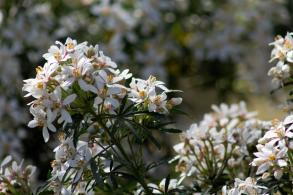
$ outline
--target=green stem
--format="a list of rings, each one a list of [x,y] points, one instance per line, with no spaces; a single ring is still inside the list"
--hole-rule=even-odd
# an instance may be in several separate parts
[[[102,128],[104,128],[105,132],[108,134],[112,141],[115,146],[117,146],[118,149],[121,153],[124,159],[128,162],[130,171],[133,173],[135,178],[136,178],[137,182],[139,182],[144,189],[146,194],[152,194],[146,183],[144,179],[144,175],[141,175],[139,171],[136,166],[133,165],[132,161],[127,154],[121,144],[120,141],[116,140],[116,138],[112,135],[110,131],[103,122],[102,120],[97,117],[97,121]]]

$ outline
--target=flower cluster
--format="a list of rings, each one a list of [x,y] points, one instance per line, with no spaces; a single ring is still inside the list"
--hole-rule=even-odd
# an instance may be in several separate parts
[[[261,135],[263,129],[268,128],[269,123],[255,119],[255,112],[248,112],[244,102],[240,103],[229,106],[225,104],[221,104],[220,106],[212,106],[213,112],[205,115],[203,120],[198,124],[192,124],[190,128],[182,135],[182,142],[174,146],[174,150],[178,154],[174,159],[179,161],[176,167],[176,171],[181,173],[181,179],[188,177],[195,179],[198,184],[204,187],[208,187],[205,185],[212,185],[214,181],[210,181],[211,178],[221,178],[225,173],[233,177],[242,177],[248,174],[245,167],[248,165],[251,157],[250,151],[250,147],[253,147],[256,142]]]
[[[78,44],[75,40],[68,38],[64,45],[60,42],[56,42],[57,45],[52,46],[44,56],[47,61],[43,67],[37,67],[37,73],[36,78],[24,80],[25,84],[23,90],[29,92],[25,97],[32,96],[37,99],[30,103],[30,111],[35,118],[29,122],[29,127],[35,127],[39,126],[43,127],[43,135],[46,143],[49,139],[48,129],[53,132],[57,132],[53,122],[57,120],[59,124],[65,125],[72,122],[71,113],[80,111],[80,107],[87,109],[87,111],[97,113],[115,113],[120,104],[121,100],[128,94],[130,98],[138,107],[142,103],[148,107],[150,111],[156,112],[165,113],[173,106],[181,103],[181,99],[172,99],[168,101],[166,93],[170,91],[165,87],[163,82],[157,81],[154,77],[150,77],[147,81],[133,78],[129,89],[124,84],[132,75],[128,70],[120,71],[117,67],[116,63],[106,56],[99,50],[98,46],[89,46],[85,43]],[[157,87],[161,88],[164,92],[160,94],[155,93]],[[93,100],[92,105],[87,105],[91,98]]]
[[[33,192],[33,186],[35,178],[34,177],[36,169],[36,167],[30,165],[26,166],[24,166],[23,161],[23,159],[19,165],[15,160],[14,162],[11,156],[7,156],[2,162],[0,168],[0,193],[3,194],[32,194]]]
[[[258,140],[259,144],[258,143],[257,147],[258,152],[254,153],[256,157],[250,165],[258,167],[256,174],[258,175],[262,175],[262,179],[266,179],[272,175],[277,179],[281,179],[284,173],[292,171],[290,167],[290,155],[292,155],[292,148],[293,128],[292,129],[293,120],[292,115],[286,117],[284,121],[273,121],[273,125],[271,126],[270,130],[266,132],[264,136]]]
[[[108,167],[103,163],[105,159],[102,154],[111,151],[115,153],[109,157],[113,161],[121,158],[112,145],[116,144],[126,160],[130,161],[125,151],[120,145],[123,139],[132,136],[128,134],[124,135],[129,123],[140,127],[146,124],[140,124],[144,119],[148,120],[152,118],[142,116],[138,117],[134,114],[155,113],[165,116],[175,106],[181,104],[182,98],[168,98],[167,94],[176,91],[167,89],[162,81],[157,81],[155,77],[151,76],[146,80],[132,78],[128,88],[127,82],[132,76],[128,69],[120,71],[115,63],[96,46],[88,46],[86,42],[78,44],[76,40],[67,37],[65,44],[58,42],[49,48],[48,53],[43,55],[46,61],[43,67],[39,66],[35,69],[37,73],[35,78],[25,80],[23,90],[27,92],[26,97],[31,96],[36,99],[29,103],[30,111],[34,118],[28,123],[28,127],[42,127],[43,136],[46,143],[49,139],[49,130],[59,133],[60,144],[54,149],[55,159],[52,163],[52,175],[49,188],[58,194],[62,194],[82,192],[90,193],[96,180],[93,166],[103,174],[107,174]],[[113,128],[121,130],[121,138],[114,136]],[[135,135],[140,131],[136,129],[134,133]],[[119,117],[125,121],[119,121]],[[110,149],[105,149],[108,145]]]
[[[163,82],[161,81],[157,81],[155,77],[151,76],[148,80],[137,79],[133,79],[131,83],[130,84],[130,91],[129,95],[131,100],[137,104],[142,104],[142,106],[147,108],[150,112],[167,113],[175,106],[181,104],[182,100],[182,98],[172,98],[169,100],[167,100],[167,94],[165,93],[172,92],[176,91],[174,90],[170,90],[165,87]],[[158,92],[158,88],[164,92],[158,94],[156,91],[156,88]]]
[[[55,160],[51,162],[52,170],[52,175],[50,188],[57,194],[69,194],[73,191],[78,194],[79,193],[84,193],[89,194],[93,193],[92,189],[93,181],[86,185],[88,181],[81,179],[83,174],[90,170],[90,160],[95,156],[102,150],[98,145],[94,143],[90,144],[84,141],[78,141],[78,142],[75,148],[72,137],[65,138],[64,136],[59,136],[61,143],[54,150],[55,156]],[[71,181],[71,183],[65,181]]]
[[[291,71],[290,67],[293,62],[293,36],[292,38],[293,33],[287,33],[286,37],[278,36],[276,37],[274,42],[270,43],[270,45],[274,46],[274,47],[271,53],[271,62],[275,60],[277,60],[278,61],[275,67],[272,67],[267,74],[273,78],[272,82],[278,85],[283,84],[285,80],[291,76]]]
[[[263,194],[262,191],[267,188],[266,187],[258,185],[256,179],[249,177],[244,180],[244,181],[238,178],[236,178],[234,183],[234,187],[230,189],[227,189],[227,185],[222,188],[222,195],[234,195],[243,194],[250,195]]]

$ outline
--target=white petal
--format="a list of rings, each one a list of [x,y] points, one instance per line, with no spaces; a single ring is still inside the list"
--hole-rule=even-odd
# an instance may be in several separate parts
[[[56,128],[55,127],[52,123],[48,123],[50,124],[46,124],[48,125],[48,129],[52,131],[52,132],[56,132]]]
[[[18,167],[16,161],[13,161],[12,164],[12,170],[17,171],[18,171]],[[19,167],[20,167],[20,166],[19,165]]]
[[[164,91],[168,92],[170,90],[168,88],[163,85],[157,85],[157,87],[158,87]]]
[[[43,127],[42,133],[43,135],[43,139],[44,137],[45,142],[48,142],[49,138],[49,133],[47,127]]]
[[[79,78],[78,83],[82,90],[87,91],[89,90],[89,84],[87,84],[84,80],[80,79]]]
[[[77,95],[76,94],[72,94],[68,96],[64,99],[63,104],[66,105],[70,104],[71,103],[76,99]]]
[[[65,90],[74,83],[75,79],[74,78],[70,78],[66,80],[61,84],[61,87],[65,89]]]
[[[284,167],[287,166],[287,162],[286,161],[281,159],[282,160],[278,160],[277,163],[280,167]]]
[[[28,123],[28,127],[33,128],[37,127],[38,126],[38,122],[35,118],[34,120],[32,120]]]
[[[173,106],[174,104],[175,106],[181,104],[182,102],[182,98],[173,98],[170,100]]]
[[[103,99],[98,96],[97,96],[94,101],[94,104],[97,105],[101,104],[103,101]]]
[[[56,87],[56,88],[53,93],[54,93],[54,94],[57,98],[57,100],[61,101],[61,98],[62,92],[60,87]]]
[[[50,123],[56,119],[57,113],[56,112],[52,112],[51,109],[47,109],[47,121]]]
[[[105,82],[106,82],[108,74],[107,76],[107,74],[104,70],[100,70],[99,73],[99,74],[103,80]]]
[[[2,167],[6,165],[12,161],[12,157],[10,155],[6,157],[4,157],[6,158],[2,161],[1,166]]]
[[[148,108],[149,112],[154,112],[156,109],[156,105],[154,104],[149,104]]]
[[[116,94],[117,94],[121,92],[121,89],[117,87],[111,87],[108,89],[108,93],[109,95]]]
[[[70,191],[64,188],[62,188],[61,193],[61,195],[71,195],[71,193],[69,192]]]
[[[274,177],[278,180],[283,176],[283,172],[280,168],[278,171],[277,169],[274,173]]]
[[[119,107],[120,104],[119,101],[113,98],[106,98],[105,102],[106,104],[109,103],[115,108]]]
[[[288,150],[288,149],[289,148],[285,147],[284,148],[280,150],[277,154],[277,158],[281,158],[285,156]]]
[[[257,170],[256,174],[259,175],[257,174],[261,174],[268,170],[269,166],[270,166],[269,163],[265,163],[261,165],[260,165]]]
[[[64,109],[62,109],[61,112],[61,116],[65,122],[66,121],[68,123],[72,123],[72,119],[69,113]]]
[[[286,125],[289,124],[293,123],[293,115],[290,115],[286,117],[283,123]]]
[[[293,132],[289,131],[287,131],[285,135],[287,136],[285,137],[292,138],[293,138]]]

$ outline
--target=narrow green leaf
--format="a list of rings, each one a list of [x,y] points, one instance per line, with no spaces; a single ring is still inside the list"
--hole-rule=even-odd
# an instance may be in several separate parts
[[[171,133],[182,133],[182,130],[173,128],[162,128],[164,129],[160,129],[160,131]]]
[[[166,194],[167,192],[168,194],[168,190],[170,182],[170,174],[166,177],[165,182],[165,190],[164,188]]]
[[[103,183],[103,178],[98,174],[98,170],[94,159],[91,159],[90,161],[90,165],[93,176],[96,183],[100,188],[103,188],[104,182]]]

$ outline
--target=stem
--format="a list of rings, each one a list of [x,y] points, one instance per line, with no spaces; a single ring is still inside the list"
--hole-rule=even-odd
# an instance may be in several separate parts
[[[129,167],[128,167],[133,174],[137,181],[138,182],[139,182],[144,189],[146,194],[152,194],[146,183],[144,179],[144,175],[141,175],[139,171],[135,165],[133,165],[132,161],[127,154],[119,141],[112,135],[110,131],[98,116],[97,118],[97,122],[103,127],[105,131],[109,136],[114,145],[117,146],[118,149],[121,153],[123,157],[128,163]]]

